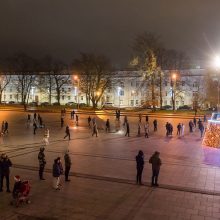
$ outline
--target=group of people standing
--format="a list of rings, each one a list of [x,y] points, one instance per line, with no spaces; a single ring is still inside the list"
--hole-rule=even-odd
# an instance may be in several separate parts
[[[156,152],[150,157],[149,161],[150,165],[151,163],[152,169],[151,186],[153,187],[157,187],[159,186],[158,181],[159,174],[160,170],[160,168],[162,164],[160,157],[159,158],[160,153],[158,151],[154,151]],[[144,161],[144,154],[142,150],[141,149],[138,153],[138,155],[136,157],[136,169],[137,167],[136,182],[137,184],[142,185],[142,174],[144,167],[145,162]]]
[[[65,153],[64,157],[65,167],[65,171],[63,171],[63,167],[61,159],[61,157],[58,157],[54,159],[54,161],[52,169],[53,181],[52,185],[54,189],[59,190],[60,190],[61,185],[61,181],[60,177],[64,172],[65,178],[65,182],[69,182],[70,181],[69,177],[69,173],[71,168],[71,159],[69,155],[69,151],[68,149]],[[46,160],[44,150],[45,152],[45,148],[43,147],[41,147],[39,153],[38,152],[39,170],[39,179],[41,180],[45,180],[44,175],[44,171],[46,164]]]

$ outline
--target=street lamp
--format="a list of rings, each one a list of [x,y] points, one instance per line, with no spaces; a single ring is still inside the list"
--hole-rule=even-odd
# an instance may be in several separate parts
[[[80,80],[78,76],[76,74],[74,77],[75,82],[76,80],[77,82],[77,89],[78,87],[77,94],[77,107],[79,110],[79,90]]]
[[[132,92],[131,91],[133,98],[134,102],[133,106],[135,106],[135,91],[133,89]]]
[[[177,76],[174,72],[171,77],[171,82],[172,92],[172,96],[173,110],[175,110],[175,92],[176,80]]]
[[[215,68],[216,68],[217,72],[218,71],[220,70],[220,56],[216,55],[216,56],[213,63]],[[219,75],[218,78],[218,89],[217,87],[218,93],[218,98],[217,109],[219,112],[220,102],[220,96],[219,91],[220,93],[219,79]]]
[[[119,103],[119,109],[120,107],[120,97],[121,89],[123,88],[119,87],[118,86],[118,91]]]

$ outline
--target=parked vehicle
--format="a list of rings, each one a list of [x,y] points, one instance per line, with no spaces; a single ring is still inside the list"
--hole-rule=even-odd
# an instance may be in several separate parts
[[[172,110],[173,109],[171,105],[164,105],[166,106],[162,106],[161,110]]]
[[[41,103],[41,106],[49,106],[50,105],[49,102],[45,102]]]
[[[177,109],[182,110],[192,110],[192,107],[191,107],[187,105],[182,105],[184,106],[181,106]]]

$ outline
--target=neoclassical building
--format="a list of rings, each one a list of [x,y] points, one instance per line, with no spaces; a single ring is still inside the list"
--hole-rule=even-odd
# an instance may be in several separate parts
[[[172,93],[175,94],[175,102],[176,108],[185,105],[193,106],[198,100],[202,93],[205,95],[204,79],[205,71],[204,69],[189,69],[191,70],[171,71],[164,71],[162,77],[162,81],[156,80],[155,92],[156,106],[160,108],[160,93],[162,97],[163,106],[168,105],[172,105]],[[105,105],[111,105],[117,107],[139,107],[143,105],[148,106],[152,106],[151,97],[151,85],[146,79],[145,74],[139,71],[123,71],[115,71],[115,82],[111,89],[106,90],[98,106]],[[76,103],[86,103],[86,96],[79,90],[77,85],[74,83],[73,76],[65,75],[68,79],[66,83],[62,86],[60,96],[60,103],[65,104],[73,102]],[[43,74],[36,76],[34,84],[30,87],[29,102],[36,102],[38,103],[49,102],[49,89],[48,84]],[[11,75],[11,79],[10,82],[4,90],[2,97],[2,101],[7,103],[10,102],[21,102],[21,98],[18,91],[18,75]],[[56,94],[53,87],[53,91],[51,94],[51,103],[56,103],[57,101]],[[0,83],[4,83],[1,80]]]

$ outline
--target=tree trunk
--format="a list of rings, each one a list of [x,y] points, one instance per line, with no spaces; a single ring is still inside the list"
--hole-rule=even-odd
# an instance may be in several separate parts
[[[160,71],[160,109],[162,109],[163,102],[162,89],[162,74]]]
[[[154,74],[152,74],[151,82],[152,88],[152,99],[153,111],[155,112],[156,111],[155,104],[155,87],[154,78]]]
[[[2,99],[3,91],[0,91],[0,105],[2,103]]]
[[[59,105],[60,103],[60,92],[59,88],[55,89],[57,90],[57,101]]]

